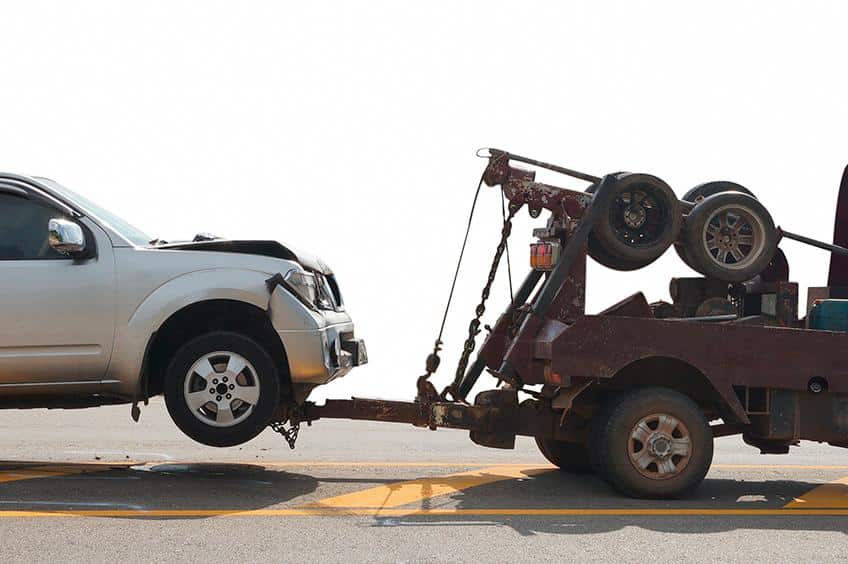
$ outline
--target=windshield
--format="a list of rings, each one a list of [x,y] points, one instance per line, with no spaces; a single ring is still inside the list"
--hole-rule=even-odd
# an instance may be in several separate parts
[[[46,184],[61,197],[68,200],[82,208],[96,219],[106,224],[133,244],[137,246],[146,246],[153,239],[148,235],[106,209],[65,187],[49,179],[40,178],[38,179]]]

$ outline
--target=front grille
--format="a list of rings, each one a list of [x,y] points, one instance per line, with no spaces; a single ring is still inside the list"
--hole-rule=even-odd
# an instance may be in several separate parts
[[[326,277],[329,285],[331,289],[335,303],[339,309],[343,309],[344,305],[338,284],[334,275],[330,275]]]

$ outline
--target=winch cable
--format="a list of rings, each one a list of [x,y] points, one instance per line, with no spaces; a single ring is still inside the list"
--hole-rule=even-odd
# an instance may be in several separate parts
[[[473,199],[468,219],[465,233],[461,247],[446,306],[444,312],[439,331],[438,336],[435,342],[433,352],[426,358],[426,374],[420,377],[418,385],[420,394],[422,391],[422,385],[437,369],[440,363],[440,358],[438,354],[441,349],[443,333],[451,304],[468,240],[480,192],[484,182],[485,170],[479,181]]]
[[[485,306],[501,254],[505,251],[508,256],[508,248],[506,241],[511,230],[511,220],[520,207],[511,205],[507,214],[503,189],[501,189],[502,201],[503,228],[499,245],[489,274],[488,281],[483,291],[482,301],[476,308],[477,315],[470,325],[469,330],[469,336],[466,340],[457,370],[457,374],[453,384],[449,386],[440,395],[429,380],[430,376],[438,369],[441,360],[438,353],[441,349],[443,333],[465,252],[476,207],[488,167],[481,176],[474,195],[464,237],[437,339],[434,344],[433,352],[427,357],[425,365],[426,373],[417,379],[418,401],[429,402],[444,398],[449,393],[456,396],[455,390],[460,373],[464,374],[470,354],[474,347],[474,342],[478,329],[480,318],[485,310]],[[509,282],[511,303],[514,299],[512,284],[511,267],[508,263],[509,273]]]

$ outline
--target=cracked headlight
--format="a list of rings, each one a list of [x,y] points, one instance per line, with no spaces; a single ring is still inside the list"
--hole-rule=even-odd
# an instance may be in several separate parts
[[[315,308],[318,291],[315,276],[309,273],[292,269],[285,275],[284,279],[290,290],[294,292],[299,299],[311,308]]]

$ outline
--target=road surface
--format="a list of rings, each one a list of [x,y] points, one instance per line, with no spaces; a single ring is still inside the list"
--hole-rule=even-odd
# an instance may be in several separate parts
[[[303,430],[296,450],[292,451],[270,430],[244,446],[225,449],[204,448],[183,436],[171,423],[161,400],[154,400],[134,425],[125,406],[73,411],[0,411],[0,561],[146,561],[155,560],[275,562],[286,561],[402,562],[603,561],[717,561],[734,559],[844,561],[848,527],[848,450],[806,443],[787,456],[763,456],[734,437],[717,441],[714,465],[705,483],[688,499],[657,502],[622,498],[597,477],[566,475],[551,468],[528,439],[519,439],[516,451],[491,450],[471,444],[465,432],[444,430],[433,432],[401,425],[322,420]]]

